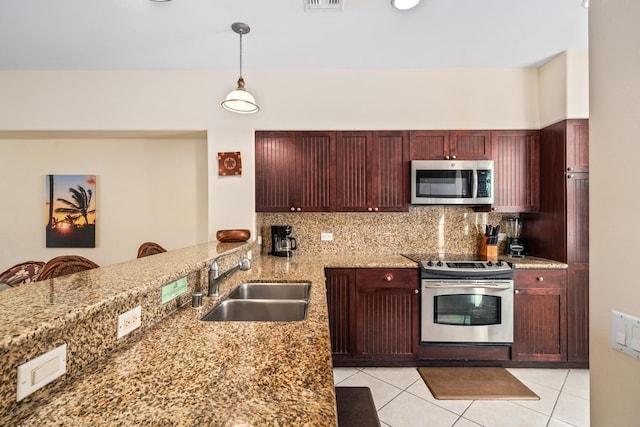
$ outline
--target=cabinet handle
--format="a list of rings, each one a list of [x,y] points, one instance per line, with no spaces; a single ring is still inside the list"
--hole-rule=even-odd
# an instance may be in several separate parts
[[[576,175],[572,174],[570,174],[566,177],[569,179],[574,177]]]
[[[299,207],[295,210],[299,212],[301,211],[301,208]]]
[[[492,207],[491,209],[492,211],[496,211],[498,209],[496,207]]]
[[[370,207],[367,209],[367,211],[372,212],[373,209]]]
[[[376,206],[373,210],[376,212],[380,211],[379,210],[378,206],[377,208]]]
[[[387,273],[386,275],[385,273],[384,279],[385,281],[390,282],[393,280],[393,275],[389,273]]]
[[[516,294],[519,294],[521,292],[518,290],[514,290],[515,295]]]
[[[295,211],[295,207],[291,207],[290,210],[290,211],[294,212]]]
[[[414,294],[419,294],[419,289],[414,289]]]
[[[573,167],[569,167],[568,166],[567,171],[572,172],[570,171],[574,171],[574,168]]]
[[[456,155],[452,155],[451,158],[451,159],[456,160],[457,158],[457,156]]]
[[[444,156],[445,160],[449,160],[450,158],[450,156],[446,155]]]
[[[544,281],[544,277],[540,276],[541,277],[537,277],[536,280],[540,282]]]

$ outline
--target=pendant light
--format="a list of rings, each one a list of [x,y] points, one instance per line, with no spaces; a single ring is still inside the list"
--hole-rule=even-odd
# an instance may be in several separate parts
[[[233,112],[245,114],[255,113],[260,110],[253,97],[245,88],[245,83],[242,74],[242,36],[250,32],[250,27],[244,23],[237,22],[232,24],[231,29],[240,36],[240,74],[237,83],[237,88],[229,93],[221,105],[226,109]]]

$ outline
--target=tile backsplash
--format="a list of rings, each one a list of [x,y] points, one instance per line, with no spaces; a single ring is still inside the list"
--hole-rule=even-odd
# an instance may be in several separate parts
[[[485,224],[497,225],[501,223],[501,230],[505,230],[506,219],[516,215],[499,213],[477,213],[470,208],[437,206],[432,207],[410,206],[409,212],[383,213],[256,213],[257,232],[263,239],[262,253],[267,254],[271,249],[271,225],[292,225],[292,237],[297,239],[298,248],[295,255],[372,253],[380,254],[419,253],[448,253],[465,254],[478,252]],[[333,233],[333,241],[321,241],[321,233]],[[503,254],[506,242],[501,241],[498,253]]]

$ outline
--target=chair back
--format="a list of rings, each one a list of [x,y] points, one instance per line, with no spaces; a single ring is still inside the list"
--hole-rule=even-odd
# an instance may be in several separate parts
[[[17,264],[11,267],[0,274],[0,283],[15,287],[36,281],[46,262],[38,261],[29,261]]]
[[[99,267],[100,266],[88,259],[81,256],[73,255],[67,255],[63,256],[60,256],[53,258],[45,264],[37,279],[39,281],[63,276]]]
[[[145,242],[138,248],[137,258],[139,258],[156,254],[166,252],[164,248],[158,244],[153,242]]]

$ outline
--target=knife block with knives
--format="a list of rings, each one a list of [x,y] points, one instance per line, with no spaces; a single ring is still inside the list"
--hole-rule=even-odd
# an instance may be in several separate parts
[[[483,260],[487,260],[496,261],[498,254],[498,236],[500,229],[500,225],[496,226],[486,225],[485,229],[485,233],[482,237],[480,249],[480,255]]]

